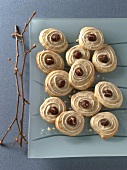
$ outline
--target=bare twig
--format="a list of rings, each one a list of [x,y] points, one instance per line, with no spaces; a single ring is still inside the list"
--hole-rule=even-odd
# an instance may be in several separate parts
[[[25,26],[21,34],[22,36],[26,30],[27,27],[36,13],[36,11],[34,11],[28,22],[29,23],[25,23]]]
[[[28,104],[30,104],[30,102],[28,102],[25,98],[24,101]]]
[[[8,60],[13,67],[14,67],[15,73],[19,72],[17,73],[20,75],[21,75],[20,71],[18,69],[9,57]]]
[[[22,64],[22,68],[20,77],[21,87],[22,101],[22,109],[20,119],[20,125],[21,133],[20,138],[19,145],[22,146],[22,141],[23,127],[24,112],[25,99],[24,101],[24,91],[23,80],[23,76],[24,70],[26,59],[27,54],[33,50],[31,49],[33,49],[37,46],[34,44],[32,48],[27,51],[26,52],[24,41],[24,34],[26,30],[26,29],[33,17],[36,13],[35,10],[34,12],[30,18],[28,22],[29,23],[26,23],[24,28],[21,34],[22,36],[22,47],[24,55],[23,61]]]
[[[36,44],[35,44],[30,48],[32,49],[29,49],[26,53],[26,55],[33,50],[36,46]]]
[[[9,57],[8,60],[14,68],[14,73],[16,84],[17,93],[17,97],[16,110],[14,118],[12,122],[9,126],[7,130],[0,141],[0,144],[2,144],[9,131],[10,131],[12,127],[15,122],[17,123],[18,131],[18,138],[16,137],[14,141],[14,145],[17,141],[18,142],[20,147],[22,147],[22,139],[24,139],[24,141],[27,145],[28,143],[25,137],[27,136],[25,135],[23,135],[23,129],[24,111],[24,107],[25,103],[30,104],[25,98],[24,95],[23,77],[24,70],[26,59],[27,54],[31,52],[36,46],[35,43],[27,52],[25,48],[24,38],[24,34],[29,24],[33,17],[36,13],[35,11],[30,18],[28,22],[29,23],[26,23],[23,30],[21,34],[19,32],[18,26],[15,26],[15,32],[12,34],[10,35],[13,36],[16,40],[16,58],[15,65]],[[19,71],[18,66],[19,51],[18,44],[19,41],[22,42],[23,54],[22,68],[21,71]],[[20,126],[19,123],[18,118],[19,110],[19,106],[20,98],[21,96],[22,107],[20,119]],[[19,87],[19,83],[18,78],[20,78],[20,85]],[[20,140],[19,138],[20,136]]]

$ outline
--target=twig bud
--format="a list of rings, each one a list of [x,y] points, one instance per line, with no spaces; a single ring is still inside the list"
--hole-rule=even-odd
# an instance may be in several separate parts
[[[33,46],[35,49],[36,45],[36,44],[34,44]]]
[[[34,16],[36,13],[36,11],[34,11],[33,14]]]

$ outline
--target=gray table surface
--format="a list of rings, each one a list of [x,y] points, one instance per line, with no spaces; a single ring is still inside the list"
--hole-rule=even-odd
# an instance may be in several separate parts
[[[35,9],[37,12],[36,17],[54,18],[57,17],[64,18],[68,17],[79,18],[92,18],[99,17],[104,18],[119,17],[127,17],[127,9],[126,11],[127,1],[125,0],[62,0],[24,0],[0,0],[0,61],[1,59],[0,66],[0,139],[5,131],[9,124],[12,119],[15,112],[16,96],[15,82],[13,74],[13,69],[9,63],[8,64],[7,58],[10,57],[14,62],[15,56],[15,40],[9,36],[14,32],[14,25],[16,24],[20,26],[20,29],[22,29],[24,24],[28,19]],[[84,169],[90,170],[94,169],[101,170],[113,170],[111,169],[120,170],[122,169],[127,170],[127,157],[115,157],[84,158],[44,159],[27,159],[27,147],[25,144],[22,149],[19,149],[17,145],[13,147],[10,147],[10,143],[16,135],[17,133],[15,126],[8,136],[5,141],[6,146],[0,146],[0,170],[24,170],[22,169],[39,170],[43,169],[46,170],[71,170],[69,169],[76,170],[86,170]],[[26,64],[24,81],[25,83],[25,93],[27,100],[29,97],[29,58],[28,56]],[[28,125],[28,108],[27,106],[25,111],[24,126],[24,132],[27,133]],[[29,38],[28,40],[28,30],[25,35],[26,43],[28,49]]]

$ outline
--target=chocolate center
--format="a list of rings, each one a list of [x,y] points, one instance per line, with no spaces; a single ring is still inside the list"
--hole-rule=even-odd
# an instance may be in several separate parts
[[[108,63],[109,61],[109,59],[107,55],[100,55],[99,57],[99,61],[101,61],[103,63]]]
[[[91,35],[90,33],[87,37],[89,41],[96,41],[97,39],[96,35],[91,33]]]
[[[65,80],[61,79],[59,79],[57,83],[57,85],[60,89],[61,88],[65,86]]]
[[[48,65],[50,65],[54,64],[54,60],[52,56],[48,55],[47,55],[45,59],[45,63]]]
[[[73,116],[72,116],[68,118],[67,121],[68,124],[74,126],[77,124],[77,121],[75,117]]]
[[[89,101],[88,100],[84,100],[81,102],[81,106],[84,108],[88,108],[89,106]]]
[[[73,52],[73,57],[77,59],[80,59],[82,57],[82,53],[80,51],[76,50]]]
[[[112,97],[113,94],[112,91],[107,89],[108,90],[104,90],[103,92],[105,97]]]
[[[53,115],[57,115],[59,112],[57,108],[55,107],[50,107],[49,112]]]
[[[60,39],[60,35],[58,34],[54,34],[51,36],[51,40],[55,42],[58,42]]]
[[[82,76],[83,75],[83,71],[79,66],[75,71],[76,75],[78,76]]]
[[[101,119],[101,121],[100,121],[102,126],[108,126],[109,125],[109,121],[108,120],[104,118],[105,119]]]

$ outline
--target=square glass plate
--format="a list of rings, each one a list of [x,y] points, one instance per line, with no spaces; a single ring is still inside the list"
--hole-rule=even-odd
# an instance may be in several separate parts
[[[125,18],[117,19],[119,18],[103,19],[95,19],[73,18],[63,19],[59,18],[55,19],[44,19],[34,18],[30,25],[30,48],[34,43],[38,46],[31,52],[30,61],[30,98],[29,121],[29,129],[28,136],[29,134],[28,155],[29,158],[49,158],[72,157],[109,156],[127,156],[127,150],[125,149],[127,145],[127,81],[127,19]],[[83,131],[79,136],[75,137],[69,137],[62,134],[57,131],[54,126],[47,123],[40,117],[39,110],[40,105],[42,104],[45,98],[50,97],[45,93],[44,84],[46,75],[41,72],[37,67],[36,62],[36,53],[44,49],[41,45],[38,40],[39,34],[43,29],[52,27],[57,29],[63,32],[67,39],[69,43],[69,47],[76,45],[75,41],[78,37],[80,30],[86,26],[91,26],[96,27],[101,30],[104,35],[105,43],[110,44],[114,49],[116,53],[118,59],[118,63],[117,67],[113,72],[104,74],[96,73],[95,77],[95,81],[92,86],[93,86],[98,82],[102,80],[113,82],[115,84],[119,87],[123,94],[124,100],[121,108],[117,109],[111,109],[110,111],[115,114],[118,119],[119,123],[119,130],[115,137],[105,140],[101,139],[97,134],[93,132],[89,124],[89,118],[86,118],[86,122],[85,127]],[[70,101],[69,96],[67,96],[62,99],[67,102],[67,106],[69,109]],[[65,60],[65,52],[62,56]],[[105,108],[104,108],[101,110],[110,110]],[[50,131],[48,130],[50,127]]]

